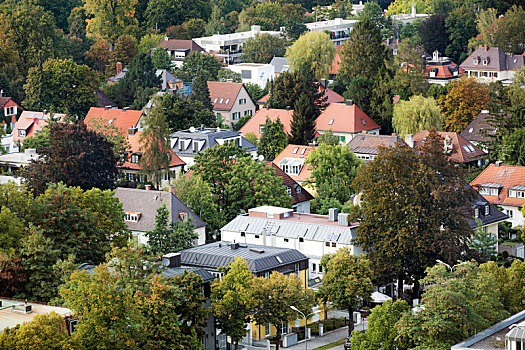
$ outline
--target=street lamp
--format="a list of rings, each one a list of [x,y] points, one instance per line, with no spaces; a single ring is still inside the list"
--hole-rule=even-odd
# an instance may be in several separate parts
[[[437,262],[444,265],[449,268],[451,273],[452,273],[454,268],[461,265],[465,264],[468,262],[463,262],[456,264],[452,266],[451,266],[448,264],[438,259],[435,261]]]
[[[307,318],[310,316],[321,312],[322,311],[318,310],[306,315],[294,306],[290,306],[291,309],[299,313],[304,317],[305,323],[305,350],[308,350],[307,345],[308,336],[307,331]]]

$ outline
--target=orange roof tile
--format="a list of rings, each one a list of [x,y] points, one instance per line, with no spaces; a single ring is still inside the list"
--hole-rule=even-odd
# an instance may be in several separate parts
[[[296,145],[290,144],[274,159],[273,163],[279,167],[283,167],[280,164],[286,159],[294,159],[305,160],[314,148],[310,146]],[[302,168],[298,175],[288,174],[292,179],[298,182],[303,182],[310,178],[311,174],[311,170],[309,166],[305,164]]]
[[[483,195],[488,201],[494,204],[503,205],[516,206],[520,207],[525,205],[525,198],[512,198],[508,197],[509,189],[514,186],[525,186],[525,166],[498,165],[491,164],[486,168],[471,182],[471,186],[479,190],[480,186],[484,184],[498,184],[502,186],[499,190],[498,196]]]
[[[143,113],[142,111],[132,110],[127,110],[112,108],[104,109],[106,108],[91,107],[86,116],[84,122],[88,127],[92,121],[100,118],[115,126],[127,134],[129,128],[137,127],[139,121]]]
[[[208,81],[207,83],[210,94],[210,98],[213,106],[213,110],[217,110],[228,111],[232,108],[240,91],[243,86],[243,83],[223,82],[218,82]]]
[[[486,153],[476,146],[461,136],[460,134],[452,132],[437,132],[443,138],[447,137],[447,136],[451,138],[453,150],[450,157],[453,161],[464,164],[466,163],[477,162],[478,159],[486,157]],[[414,146],[417,147],[421,145],[429,134],[429,130],[423,130],[414,134]]]
[[[290,134],[290,127],[293,116],[293,110],[279,109],[270,109],[262,108],[257,111],[239,131],[246,137],[246,133],[254,133],[259,139],[262,135],[260,132],[260,126],[264,125],[268,117],[274,123],[278,117],[283,125],[283,129],[286,134]]]
[[[137,132],[133,135],[126,135],[130,146],[129,155],[125,163],[120,167],[122,168],[136,170],[141,170],[141,167],[139,163],[131,163],[131,154],[136,153],[142,153],[142,148],[140,144],[140,138],[141,132]],[[170,150],[171,160],[169,167],[173,167],[180,166],[187,164],[179,158],[172,150]]]
[[[327,104],[336,103],[340,103],[344,102],[344,97],[327,87],[325,91],[325,97],[327,98],[326,102]],[[257,104],[265,104],[268,100],[270,96],[269,92],[268,94],[267,94],[257,101]],[[326,88],[321,86],[320,85],[318,91],[321,91]]]
[[[434,69],[437,70],[435,77],[432,78],[435,79],[448,79],[460,77],[464,75],[465,74],[465,70],[457,65],[453,62],[449,63],[451,64],[445,65],[435,65],[426,63],[424,76],[428,78],[430,69]],[[450,71],[449,67],[457,67],[458,69],[458,75],[454,76],[452,72]]]
[[[47,113],[45,116],[42,112],[24,111],[20,116],[14,127],[12,132],[13,136],[13,141],[17,142],[22,141],[28,137],[34,136],[34,135],[42,130],[48,123],[49,118],[51,114]],[[53,114],[53,117],[61,121],[65,116],[65,114]],[[19,130],[25,130],[25,136],[19,136]]]
[[[301,193],[297,194],[295,187],[296,184],[300,186],[291,176],[287,174],[283,171],[275,164],[271,162],[266,162],[267,165],[273,167],[275,170],[275,175],[281,177],[283,181],[283,184],[291,189],[292,197],[292,204],[296,204],[314,199],[312,195],[301,186]]]
[[[355,104],[349,105],[342,103],[333,103],[328,106],[319,116],[316,121],[316,130],[325,131],[331,130],[335,132],[350,133],[359,133],[365,130],[367,131],[381,128],[374,121]]]

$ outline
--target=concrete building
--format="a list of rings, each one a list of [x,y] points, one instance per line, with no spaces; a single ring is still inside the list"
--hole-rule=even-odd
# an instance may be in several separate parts
[[[240,63],[238,64],[229,65],[228,68],[235,72],[241,74],[242,79],[243,83],[253,83],[258,85],[263,89],[269,81],[273,80],[275,73],[274,68],[276,67],[271,64],[251,63]]]
[[[305,24],[309,31],[329,32],[330,38],[334,44],[334,45],[339,46],[343,45],[349,38],[349,34],[353,27],[359,20],[347,20],[340,18],[335,18],[337,19],[322,21],[314,22]]]

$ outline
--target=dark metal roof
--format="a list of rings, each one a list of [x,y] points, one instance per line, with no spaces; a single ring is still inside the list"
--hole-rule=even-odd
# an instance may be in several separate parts
[[[243,137],[241,133],[233,130],[216,128],[195,128],[195,131],[185,130],[178,131],[171,134],[171,148],[174,153],[179,156],[184,156],[193,157],[197,154],[203,152],[207,149],[219,144],[221,139],[227,139],[240,138],[239,146],[248,152],[256,151],[257,147],[253,144]]]
[[[474,203],[474,207],[478,207],[479,211],[479,215],[477,219],[481,221],[483,226],[494,223],[506,220],[509,218],[507,215],[500,211],[493,205],[489,202],[481,195],[478,193],[476,199]],[[476,219],[472,217],[468,217],[467,220],[469,225],[472,229],[476,229],[478,225],[477,224]],[[485,216],[485,207],[487,204],[489,207],[489,214]]]
[[[181,264],[187,266],[192,266],[210,269],[216,269],[222,266],[226,266],[237,257],[245,259],[250,270],[254,273],[271,270],[287,265],[300,262],[308,259],[304,254],[294,249],[280,248],[248,244],[239,244],[238,249],[232,249],[230,242],[220,241],[191,248],[181,251]]]

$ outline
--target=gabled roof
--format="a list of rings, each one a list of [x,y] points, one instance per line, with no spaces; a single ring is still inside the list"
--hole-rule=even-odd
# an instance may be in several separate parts
[[[108,79],[109,82],[118,82],[122,79],[124,78],[128,71],[128,70],[125,66],[120,72],[113,76],[109,78]]]
[[[127,139],[130,146],[130,150],[128,150],[128,155],[124,164],[122,164],[121,168],[134,170],[138,170],[142,169],[140,162],[138,163],[131,163],[131,155],[137,153],[142,155],[143,152],[140,141],[140,136],[143,132],[138,131],[133,135],[127,135]],[[169,166],[170,168],[182,166],[186,164],[183,160],[181,160],[177,154],[175,154],[171,149],[169,150],[170,156],[170,162]]]
[[[283,124],[283,131],[287,134],[289,134],[291,130],[291,122],[293,118],[293,110],[279,109],[271,109],[261,108],[253,115],[239,131],[244,135],[248,133],[254,133],[259,139],[262,135],[260,132],[260,126],[265,124],[267,118],[274,122],[279,118],[281,123]]]
[[[208,87],[210,94],[210,98],[213,106],[213,110],[220,111],[230,111],[234,104],[240,92],[243,87],[243,83],[225,82],[221,82],[207,81]]]
[[[112,107],[118,108],[118,106],[114,101],[101,91],[102,90],[97,89],[95,93],[96,93],[98,100],[99,103],[99,107],[104,108],[109,106]]]
[[[473,52],[461,63],[460,67],[466,70],[500,71],[515,70],[519,69],[525,65],[525,57],[521,55],[517,55],[507,54],[497,47],[480,46]]]
[[[289,69],[289,64],[286,58],[284,57],[273,57],[270,63],[271,66],[272,64],[275,68],[274,70],[277,75],[283,71],[288,71]]]
[[[452,144],[452,151],[450,154],[450,158],[454,161],[463,164],[473,162],[477,162],[478,159],[485,158],[487,156],[485,152],[467,140],[457,133],[453,132],[437,132],[442,138],[446,139],[448,138]],[[417,147],[422,145],[429,134],[429,130],[422,130],[414,134],[414,146]]]
[[[127,134],[129,128],[134,128],[138,126],[138,123],[143,113],[142,111],[132,110],[119,109],[115,108],[103,108],[91,107],[86,116],[84,120],[84,123],[89,126],[96,119],[100,118],[106,122],[110,123],[118,128],[123,132]]]
[[[182,223],[181,213],[187,213],[191,219],[193,226],[197,228],[206,226],[206,223],[190,209],[177,197],[173,193],[165,191],[135,189],[118,187],[115,191],[115,196],[122,204],[124,212],[137,212],[141,213],[138,222],[130,222],[126,221],[128,228],[132,231],[146,232],[154,229],[155,225],[155,219],[158,208],[164,203],[169,213],[169,223]]]
[[[53,114],[41,112],[28,111],[24,111],[20,116],[14,127],[12,132],[13,136],[13,141],[17,142],[22,140],[35,134],[41,131],[41,129],[47,125],[50,117],[52,114],[54,120],[61,120],[67,115],[63,114],[53,113]],[[19,130],[26,130],[25,137],[19,137]]]
[[[180,82],[182,82],[182,80],[177,78],[171,74],[168,70],[164,69],[160,69],[156,70],[156,76],[161,78],[161,89],[164,90],[168,89],[169,85],[170,84],[174,84]]]
[[[323,96],[327,98],[325,103],[329,104],[334,103],[340,103],[344,102],[344,97],[340,95],[334,91],[329,88],[324,88],[323,86],[319,86],[319,92],[325,90],[325,95]],[[269,92],[268,94],[267,94],[257,101],[257,104],[265,104],[268,100],[270,96]]]
[[[281,248],[248,244],[239,244],[236,249],[232,249],[230,242],[220,241],[199,246],[187,249],[181,251],[181,264],[184,266],[192,266],[206,268],[215,270],[222,266],[226,266],[238,256],[246,260],[249,269],[255,274],[267,271],[272,271],[284,266],[297,263],[302,262],[308,259],[305,255],[295,249]]]
[[[482,185],[490,183],[494,184],[498,184],[502,186],[499,190],[497,196],[487,195],[482,195],[491,203],[500,205],[521,206],[525,205],[525,198],[514,198],[508,197],[508,189],[517,186],[525,186],[525,167],[523,166],[500,165],[490,164],[471,182],[471,186],[479,190]]]
[[[484,134],[480,131],[484,130],[484,132],[494,135],[496,131],[494,129],[490,124],[489,126],[489,121],[491,116],[489,111],[484,110],[466,127],[461,134],[462,137],[471,142],[484,142],[488,141],[487,135]]]
[[[451,64],[442,65],[427,63],[425,67],[425,72],[424,74],[426,78],[435,79],[451,79],[460,77],[465,74],[465,70],[461,67],[457,65],[453,62],[449,63]],[[430,78],[430,71],[435,72],[435,76]],[[454,75],[454,73],[456,70],[458,74]]]
[[[281,177],[283,181],[283,185],[291,189],[292,203],[293,204],[309,201],[314,199],[314,197],[287,174],[283,171],[275,164],[272,162],[266,162],[267,165],[273,167],[275,170],[275,175]],[[297,186],[300,187],[300,193],[297,193]]]
[[[202,47],[192,40],[169,39],[167,40],[164,39],[159,42],[156,47],[158,48],[160,47],[164,48],[168,50],[186,50],[186,49],[190,50],[190,52],[196,51],[200,52],[204,52],[205,51]]]
[[[365,130],[367,131],[371,130],[380,129],[380,126],[378,125],[365,113],[355,104],[349,105],[345,103],[332,103],[320,114],[316,121],[316,129],[319,131],[326,131],[331,130],[335,132],[350,133],[359,133]]]
[[[3,96],[5,97],[0,97],[0,108],[2,108],[11,100],[13,99],[11,97],[7,97]]]
[[[347,146],[352,152],[356,153],[376,155],[379,153],[378,148],[380,146],[391,147],[395,147],[396,143],[404,142],[400,137],[395,134],[391,135],[379,135],[363,133],[354,137]]]
[[[303,165],[310,152],[315,148],[310,146],[297,145],[289,144],[273,161],[273,163],[282,169],[282,165],[291,161],[289,160],[299,160]],[[292,179],[299,182],[303,182],[309,179],[311,175],[311,171],[309,165],[304,165],[298,175],[288,174]]]
[[[473,204],[474,208],[478,208],[478,218],[481,222],[483,226],[498,222],[504,221],[509,218],[507,215],[500,211],[486,199],[478,193],[475,201]],[[478,225],[477,226],[476,218],[472,217],[467,217],[468,224],[472,229],[476,229]],[[489,205],[489,210],[487,216],[485,213],[485,206]]]

